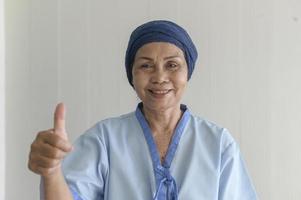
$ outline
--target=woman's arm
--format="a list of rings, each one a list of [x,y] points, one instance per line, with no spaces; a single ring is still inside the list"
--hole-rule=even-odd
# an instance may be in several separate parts
[[[28,166],[30,170],[42,176],[42,187],[43,188],[41,196],[46,200],[73,200],[72,195],[62,173],[61,164],[62,159],[72,150],[72,146],[69,142],[65,129],[65,108],[63,104],[58,104],[55,111],[54,120],[54,129],[43,131],[38,133],[36,139],[32,142],[29,158]]]
[[[60,169],[55,173],[48,177],[42,177],[43,190],[44,194],[44,199],[47,200],[73,200],[73,198],[68,186],[65,180],[61,169]]]

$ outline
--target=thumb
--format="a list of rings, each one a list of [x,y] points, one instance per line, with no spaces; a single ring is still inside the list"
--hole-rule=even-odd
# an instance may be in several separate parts
[[[59,103],[56,107],[54,115],[54,133],[62,137],[63,139],[68,140],[68,138],[65,127],[65,115],[66,111],[65,106],[63,103]]]

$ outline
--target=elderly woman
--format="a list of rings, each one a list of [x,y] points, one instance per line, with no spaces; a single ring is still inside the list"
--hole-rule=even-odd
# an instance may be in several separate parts
[[[77,199],[88,200],[180,200],[252,200],[257,199],[256,194],[246,170],[238,146],[227,130],[202,118],[192,115],[187,107],[181,103],[181,99],[192,74],[197,56],[197,51],[191,39],[185,30],[173,22],[160,20],[146,23],[135,29],[131,35],[126,53],[126,69],[128,80],[141,100],[135,111],[118,117],[104,120],[98,123],[77,139],[73,147],[68,141],[64,125],[65,115],[64,105],[60,104],[56,107],[54,129],[40,132],[31,147],[29,167],[32,171],[41,175],[42,179],[41,185],[43,198],[57,200]]]

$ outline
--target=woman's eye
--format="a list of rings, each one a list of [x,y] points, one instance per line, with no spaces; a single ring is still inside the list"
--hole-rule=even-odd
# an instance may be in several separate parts
[[[174,68],[178,67],[178,64],[176,63],[168,63],[168,67],[173,69]]]
[[[142,68],[150,68],[152,66],[150,64],[144,63],[146,64],[142,64],[141,67]]]

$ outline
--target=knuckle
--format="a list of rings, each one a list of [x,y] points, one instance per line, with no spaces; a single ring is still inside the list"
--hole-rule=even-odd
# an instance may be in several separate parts
[[[55,158],[57,153],[56,154],[56,150],[52,150],[48,152],[47,153],[48,157],[53,158]]]
[[[42,130],[44,131],[40,131],[37,133],[36,140],[42,139],[43,138],[47,135],[51,133],[51,130]]]
[[[56,160],[54,159],[49,162],[49,167],[54,167],[58,165],[59,164],[59,160]]]
[[[30,170],[35,173],[37,174],[41,174],[40,173],[38,169],[37,166],[33,165],[34,164],[29,164],[28,166],[29,170]]]
[[[43,136],[45,132],[44,131],[40,131],[40,133],[39,131],[36,138],[39,138]]]
[[[55,150],[53,153],[53,157],[56,158],[60,158],[61,156],[61,152],[59,150]]]
[[[31,163],[35,161],[36,155],[34,153],[30,153],[29,158],[29,162],[31,162]]]
[[[40,163],[40,166],[46,168],[53,166],[52,165],[52,161],[44,161]]]
[[[28,162],[27,166],[29,170],[33,171],[32,165],[31,162]]]
[[[54,158],[57,158],[59,156],[59,152],[56,150],[55,151],[54,150],[52,154]]]
[[[60,138],[54,138],[53,141],[53,145],[56,147],[61,147],[62,146],[62,142]]]
[[[56,148],[59,144],[59,140],[58,142],[57,138],[54,138],[53,140],[53,144]]]
[[[63,142],[61,140],[57,135],[54,139],[55,145],[58,146]]]
[[[32,151],[33,150],[36,149],[37,144],[35,143],[37,142],[33,142],[30,147]]]

